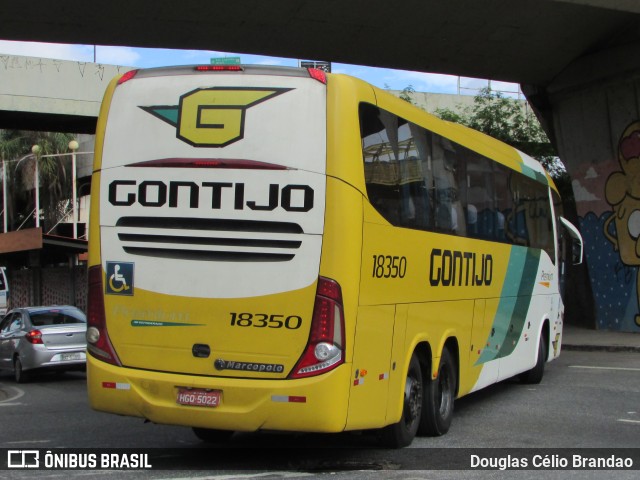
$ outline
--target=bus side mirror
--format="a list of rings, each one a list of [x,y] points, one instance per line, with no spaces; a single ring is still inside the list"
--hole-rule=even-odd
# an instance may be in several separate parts
[[[559,217],[560,222],[566,229],[570,236],[572,240],[571,244],[572,256],[572,265],[578,265],[583,262],[584,248],[583,243],[583,239],[578,229],[570,222],[563,217]]]
[[[572,240],[572,264],[574,265],[578,265],[582,263],[583,258],[583,247],[582,243],[580,243],[574,240],[573,242]]]

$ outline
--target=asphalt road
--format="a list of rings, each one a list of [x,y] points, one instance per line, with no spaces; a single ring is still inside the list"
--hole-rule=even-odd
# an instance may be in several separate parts
[[[427,458],[445,461],[449,455],[470,455],[461,448],[524,448],[504,453],[546,454],[548,448],[575,448],[640,449],[640,354],[628,352],[564,352],[559,359],[549,364],[542,384],[534,386],[523,385],[516,381],[506,381],[456,401],[454,421],[449,434],[438,438],[416,438],[410,448],[397,451],[375,449],[375,436],[364,434],[315,435],[269,433],[237,434],[228,442],[229,449],[211,448],[197,439],[189,428],[155,425],[133,418],[120,417],[92,411],[88,406],[83,373],[68,373],[62,376],[42,375],[23,385],[15,385],[9,372],[0,373],[0,449],[111,448],[130,448],[134,451],[157,447],[178,449],[207,469],[188,471],[60,471],[0,471],[0,478],[203,478],[218,479],[241,478],[302,478],[331,475],[331,479],[386,478],[578,478],[637,478],[638,471],[603,472],[546,470],[500,471],[496,469],[480,471],[428,471],[435,463]],[[163,465],[174,465],[178,458],[164,459]]]

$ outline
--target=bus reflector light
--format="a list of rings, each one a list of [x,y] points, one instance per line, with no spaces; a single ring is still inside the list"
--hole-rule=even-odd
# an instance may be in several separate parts
[[[102,387],[106,389],[130,390],[130,384],[126,383],[110,382],[102,382]]]
[[[273,402],[286,403],[306,403],[306,396],[296,396],[276,395],[272,395],[271,399]]]

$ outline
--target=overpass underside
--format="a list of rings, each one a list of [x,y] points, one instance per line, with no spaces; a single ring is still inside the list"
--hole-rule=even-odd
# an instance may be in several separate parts
[[[31,57],[4,55],[0,54],[0,128],[7,129],[53,131],[75,133],[94,133],[101,100],[108,83],[114,76],[131,68],[125,67],[84,62]]]
[[[97,118],[91,116],[30,112],[11,112],[0,110],[0,129],[29,130],[74,133],[82,133],[91,134],[95,133]]]
[[[0,30],[0,39],[219,50],[334,61],[520,82],[572,177],[577,218],[586,242],[586,261],[567,297],[568,313],[573,322],[599,328],[640,332],[640,54],[640,2],[627,0],[407,0],[380,2],[368,0],[303,2],[299,0],[212,2],[193,0],[161,4],[154,0],[93,2],[90,8],[81,0],[58,2],[31,0],[28,13],[22,2],[5,2]],[[16,113],[16,122],[28,121],[30,113],[43,112],[41,119],[65,129],[88,116],[80,103],[68,112],[32,107],[8,108]],[[95,80],[100,71],[89,71],[80,63],[69,68],[81,93],[89,77],[104,90],[103,79]],[[7,64],[0,63],[1,86],[8,74],[52,70],[56,65],[24,65],[13,72]],[[0,89],[0,110],[5,102],[30,100],[4,97]],[[51,84],[38,83],[46,98]]]

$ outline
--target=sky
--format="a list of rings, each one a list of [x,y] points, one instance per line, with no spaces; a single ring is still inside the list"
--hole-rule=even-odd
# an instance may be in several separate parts
[[[95,46],[95,59],[97,63],[144,68],[188,64],[209,64],[211,58],[237,56],[241,58],[241,63],[249,64],[285,66],[298,66],[298,59],[213,51],[126,47],[127,46]],[[399,90],[411,86],[415,91],[420,92],[476,95],[478,89],[487,86],[487,80],[483,80],[457,76],[408,71],[337,63],[332,63],[332,72],[351,75],[362,79],[378,87]],[[8,41],[0,40],[0,55],[4,54],[89,62],[94,62],[94,45],[79,45]],[[492,89],[505,92],[505,96],[511,96],[508,92],[517,92],[518,86],[511,83],[491,81]]]

